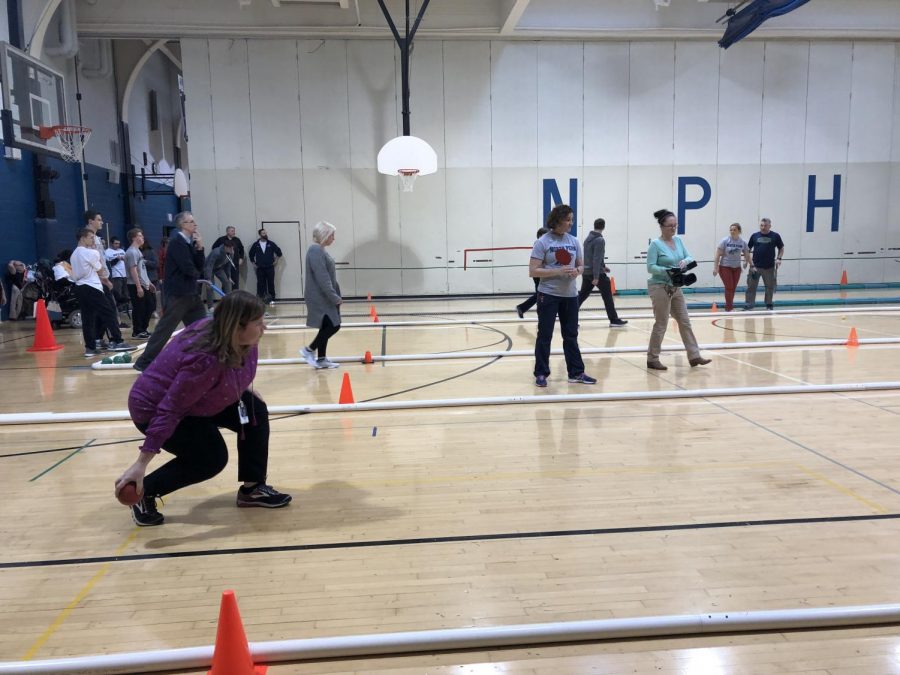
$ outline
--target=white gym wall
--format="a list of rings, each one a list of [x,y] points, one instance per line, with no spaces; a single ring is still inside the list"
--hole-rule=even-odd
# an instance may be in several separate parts
[[[724,52],[713,43],[661,41],[632,42],[417,40],[411,66],[411,130],[431,144],[438,154],[439,173],[418,179],[413,193],[400,193],[397,179],[377,174],[374,158],[382,144],[400,133],[399,57],[391,40],[228,40],[184,39],[182,43],[190,147],[192,207],[208,238],[232,224],[249,247],[262,220],[300,221],[302,232],[293,245],[301,256],[313,225],[323,218],[339,228],[333,249],[344,295],[528,292],[527,250],[469,256],[493,261],[462,270],[463,249],[530,245],[543,213],[543,180],[555,178],[564,202],[569,200],[569,179],[577,179],[579,236],[582,240],[596,216],[606,218],[609,262],[619,288],[645,286],[646,272],[640,255],[658,231],[651,212],[662,207],[677,208],[678,177],[699,176],[711,185],[711,199],[703,209],[686,211],[686,243],[697,259],[709,261],[731,222],[741,222],[747,239],[763,216],[770,217],[788,246],[780,283],[837,283],[844,268],[853,282],[900,281],[900,228],[892,216],[900,205],[900,109],[896,42],[745,41]],[[813,232],[806,232],[808,175],[817,176],[816,198],[831,199],[833,174],[841,175],[839,232],[831,232],[831,208],[815,209]],[[700,270],[700,285],[718,285],[707,262]],[[300,283],[282,279],[279,295],[287,298]],[[700,186],[687,187],[687,201],[701,198]]]

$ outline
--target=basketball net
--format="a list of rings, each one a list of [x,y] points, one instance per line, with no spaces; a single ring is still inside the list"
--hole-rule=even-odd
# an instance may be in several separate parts
[[[412,192],[416,178],[419,173],[419,169],[399,169],[398,172],[401,188],[403,192]]]
[[[91,129],[86,127],[61,125],[50,127],[39,127],[39,137],[44,140],[56,137],[60,145],[61,158],[68,162],[75,163],[80,162],[83,150],[92,133]]]

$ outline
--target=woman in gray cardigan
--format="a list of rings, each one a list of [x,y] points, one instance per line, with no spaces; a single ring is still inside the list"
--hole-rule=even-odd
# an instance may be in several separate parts
[[[341,319],[340,315],[341,295],[335,272],[335,262],[325,249],[334,242],[335,226],[325,221],[321,221],[314,227],[312,235],[315,243],[310,246],[306,255],[305,288],[305,299],[307,307],[307,326],[320,329],[315,338],[309,345],[302,348],[300,353],[310,365],[318,369],[336,368],[340,365],[328,359],[326,353],[328,340],[339,331]]]

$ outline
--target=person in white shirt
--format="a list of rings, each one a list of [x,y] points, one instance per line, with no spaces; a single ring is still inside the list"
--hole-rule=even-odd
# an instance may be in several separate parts
[[[113,292],[117,303],[127,303],[129,300],[127,290],[127,278],[125,262],[125,257],[126,251],[122,248],[120,239],[116,237],[111,237],[110,242],[110,247],[105,250],[105,258],[110,270],[110,279],[113,285]]]
[[[104,265],[95,246],[95,234],[91,228],[83,228],[77,232],[78,247],[71,255],[72,278],[75,284],[75,294],[82,312],[82,328],[85,345],[85,358],[97,357],[100,353],[95,347],[98,336],[96,332],[98,325],[112,336],[111,351],[133,351],[134,347],[123,341],[119,327],[117,314],[104,295],[100,272]]]

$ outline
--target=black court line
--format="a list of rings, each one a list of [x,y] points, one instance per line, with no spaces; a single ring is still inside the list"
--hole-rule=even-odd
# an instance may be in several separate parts
[[[67,451],[76,449],[84,446],[71,446],[67,447],[55,448],[6,454],[0,454],[0,459],[50,453]],[[96,444],[91,444],[91,448],[96,448],[113,445],[118,445],[126,443],[143,441],[145,437],[136,437],[117,441],[112,441]]]
[[[722,529],[742,527],[761,527],[783,525],[799,525],[846,522],[859,522],[900,519],[900,513],[849,516],[772,519],[753,521],[732,521],[610,528],[501,533],[401,539],[360,541],[221,549],[115,556],[104,556],[80,558],[0,563],[0,569],[12,569],[151,560],[221,556],[228,555],[366,548],[471,542],[606,535]]]
[[[0,341],[0,344],[5,344],[11,342],[34,337],[34,333],[30,333],[32,334],[23,335],[19,337],[13,338],[8,339]]]

